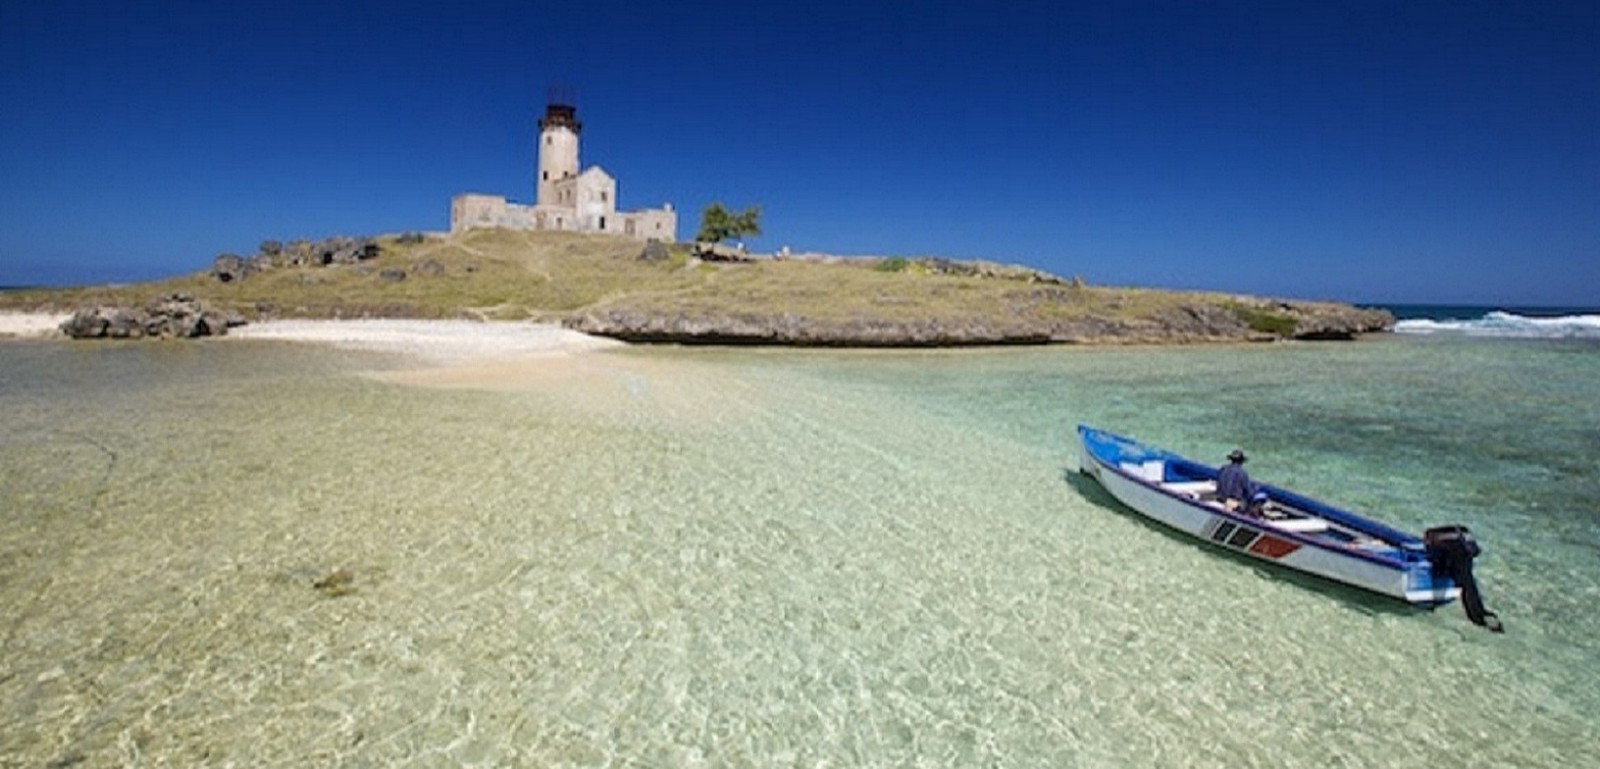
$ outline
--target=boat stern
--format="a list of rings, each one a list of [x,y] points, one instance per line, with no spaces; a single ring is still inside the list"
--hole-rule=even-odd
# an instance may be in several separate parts
[[[1462,590],[1448,575],[1435,574],[1431,562],[1422,561],[1413,564],[1405,573],[1405,584],[1404,595],[1406,601],[1418,607],[1433,608],[1457,600]]]

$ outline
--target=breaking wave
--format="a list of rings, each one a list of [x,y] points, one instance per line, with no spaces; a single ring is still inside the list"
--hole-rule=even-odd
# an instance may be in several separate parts
[[[1503,311],[1492,311],[1477,319],[1461,320],[1408,319],[1398,321],[1393,328],[1396,333],[1415,334],[1431,334],[1454,333],[1475,336],[1487,336],[1517,338],[1600,338],[1600,314],[1567,315],[1552,317],[1530,317]]]

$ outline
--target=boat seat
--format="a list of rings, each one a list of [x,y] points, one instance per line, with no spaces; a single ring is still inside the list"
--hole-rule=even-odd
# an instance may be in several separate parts
[[[1154,459],[1139,463],[1124,461],[1120,463],[1121,468],[1129,474],[1146,481],[1159,483],[1164,479],[1165,464],[1164,460]]]
[[[1282,530],[1300,533],[1320,533],[1329,530],[1329,522],[1319,518],[1292,518],[1279,520],[1266,520],[1266,524]]]
[[[1165,483],[1163,487],[1178,494],[1197,499],[1216,494],[1216,485],[1214,481],[1206,480],[1196,481]]]

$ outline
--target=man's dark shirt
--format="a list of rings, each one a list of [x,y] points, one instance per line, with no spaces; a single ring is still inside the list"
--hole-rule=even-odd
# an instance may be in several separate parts
[[[1243,503],[1248,501],[1253,491],[1252,484],[1242,464],[1238,463],[1231,463],[1221,468],[1217,481],[1218,495],[1223,500],[1233,499]]]

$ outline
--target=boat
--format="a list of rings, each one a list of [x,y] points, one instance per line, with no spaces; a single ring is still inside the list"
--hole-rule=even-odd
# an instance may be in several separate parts
[[[1465,526],[1445,526],[1427,530],[1422,537],[1270,484],[1254,484],[1253,503],[1244,508],[1226,504],[1217,497],[1218,469],[1110,432],[1079,424],[1081,472],[1099,482],[1115,499],[1146,517],[1221,548],[1430,609],[1460,598],[1472,622],[1500,631],[1498,617],[1484,609],[1471,571],[1472,561],[1481,550]]]

